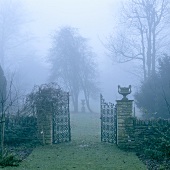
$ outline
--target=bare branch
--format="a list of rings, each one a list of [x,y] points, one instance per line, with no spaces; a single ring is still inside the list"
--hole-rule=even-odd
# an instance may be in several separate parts
[[[161,49],[156,47],[161,44],[162,47],[170,41],[167,37],[169,29],[168,24],[168,19],[170,16],[169,8],[170,4],[170,1],[166,0],[152,0],[154,1],[148,0],[131,0],[130,2],[128,1],[122,8],[124,19],[122,22],[124,29],[123,29],[121,24],[119,30],[116,37],[111,37],[107,44],[109,44],[107,48],[110,52],[112,56],[117,62],[122,63],[134,60],[141,60],[143,66],[144,78],[149,77],[151,73],[151,68],[154,74],[157,60],[156,59],[158,55],[161,51]],[[161,42],[158,40],[162,37],[164,37]],[[121,29],[122,28],[122,32]]]

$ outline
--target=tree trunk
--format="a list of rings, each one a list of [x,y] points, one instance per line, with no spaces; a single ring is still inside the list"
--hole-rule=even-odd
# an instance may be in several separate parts
[[[87,99],[84,100],[86,100],[86,104],[88,109],[90,113],[94,113],[94,110],[93,112],[90,106],[89,99],[88,97]]]
[[[155,44],[155,35],[153,35],[153,47],[152,60],[152,74],[154,77],[155,73],[155,62],[156,58],[155,60],[156,56],[155,58],[156,53]]]
[[[74,93],[74,98],[73,102],[74,110],[75,113],[78,113],[78,94],[76,93]]]
[[[91,108],[90,105],[89,99],[90,99],[89,95],[87,93],[85,89],[84,92],[85,97],[86,105],[90,113],[94,113]]]
[[[155,48],[156,42],[156,35],[155,31],[156,27],[155,22],[155,16],[154,17],[154,23],[152,32],[153,40],[153,47],[152,60],[152,74],[154,77],[155,73],[155,64],[156,60],[155,62],[156,58],[156,46]],[[154,14],[155,15],[155,12]]]
[[[141,21],[140,24],[141,24],[140,34],[141,34],[141,44],[142,44],[142,56],[144,56],[142,57],[142,62],[143,62],[143,76],[144,76],[144,80],[146,80],[146,54],[145,54],[145,45],[144,45],[144,32],[143,32],[143,28],[142,27]],[[140,21],[140,20],[139,20]]]
[[[2,107],[2,112],[1,125],[1,155],[3,158],[4,154],[4,142],[5,128],[5,114],[3,110],[3,104]]]
[[[4,71],[4,54],[5,56],[4,50],[4,46],[1,42],[0,53],[1,60],[0,58],[1,62],[1,66]]]
[[[149,25],[149,31],[148,35],[149,33],[148,38],[148,43],[147,56],[147,61],[148,73],[148,77],[150,77],[151,73],[151,63],[152,65],[151,60],[151,53],[152,55],[151,50],[152,50],[151,41],[151,29]]]

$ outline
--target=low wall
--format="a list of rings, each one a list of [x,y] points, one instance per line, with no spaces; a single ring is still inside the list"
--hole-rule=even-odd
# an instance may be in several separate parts
[[[130,117],[125,120],[126,128],[126,132],[128,135],[128,139],[125,145],[124,144],[124,148],[131,149],[133,149],[137,151],[141,151],[145,149],[154,150],[162,152],[162,154],[170,154],[170,120],[159,119],[149,120],[137,120],[139,119],[132,117]]]
[[[161,119],[141,120],[140,120],[133,116],[132,111],[133,113],[133,100],[125,100],[121,99],[123,100],[117,100],[116,109],[117,107],[117,146],[123,149],[132,149],[138,151],[140,151],[146,149],[154,150],[162,152],[163,151],[170,156],[170,120]]]

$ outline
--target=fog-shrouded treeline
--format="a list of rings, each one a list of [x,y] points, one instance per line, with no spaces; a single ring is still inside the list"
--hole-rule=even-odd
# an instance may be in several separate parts
[[[93,57],[95,55],[92,49],[88,44],[88,40],[79,34],[76,28],[66,27],[55,29],[59,30],[59,35],[57,38],[57,32],[52,38],[51,48],[47,49],[46,56],[39,56],[40,52],[34,45],[39,43],[38,38],[30,32],[29,25],[34,23],[25,10],[24,1],[8,0],[6,1],[2,0],[0,9],[1,21],[0,39],[1,43],[1,54],[0,58],[1,66],[7,81],[7,92],[10,91],[12,97],[16,98],[10,108],[10,112],[19,112],[22,108],[26,95],[30,92],[34,85],[38,85],[52,81],[56,81],[65,90],[70,92],[71,103],[75,112],[78,112],[79,95],[83,96],[86,102],[87,109],[92,112],[90,105],[90,97],[95,98],[98,89],[96,75],[96,65]],[[51,32],[49,30],[49,38]]]
[[[170,118],[170,114],[169,110],[170,106],[170,88],[169,84],[170,80],[169,72],[168,68],[170,67],[169,62],[169,46],[170,40],[169,36],[169,31],[170,22],[169,24],[170,14],[170,2],[167,0],[128,0],[130,1],[125,1],[122,5],[121,15],[117,29],[115,27],[115,31],[113,35],[111,35],[106,46],[109,51],[112,58],[118,63],[129,63],[133,61],[135,63],[133,67],[135,67],[134,73],[141,77],[141,82],[138,86],[134,97],[137,105],[143,113],[145,117],[152,118],[150,117],[160,118],[158,117]]]

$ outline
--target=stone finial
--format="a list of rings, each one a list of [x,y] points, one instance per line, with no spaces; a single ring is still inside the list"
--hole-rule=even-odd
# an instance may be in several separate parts
[[[128,100],[128,98],[126,96],[131,93],[131,85],[128,86],[130,87],[120,87],[120,85],[118,85],[118,93],[122,95],[123,95],[122,101],[123,100]]]

